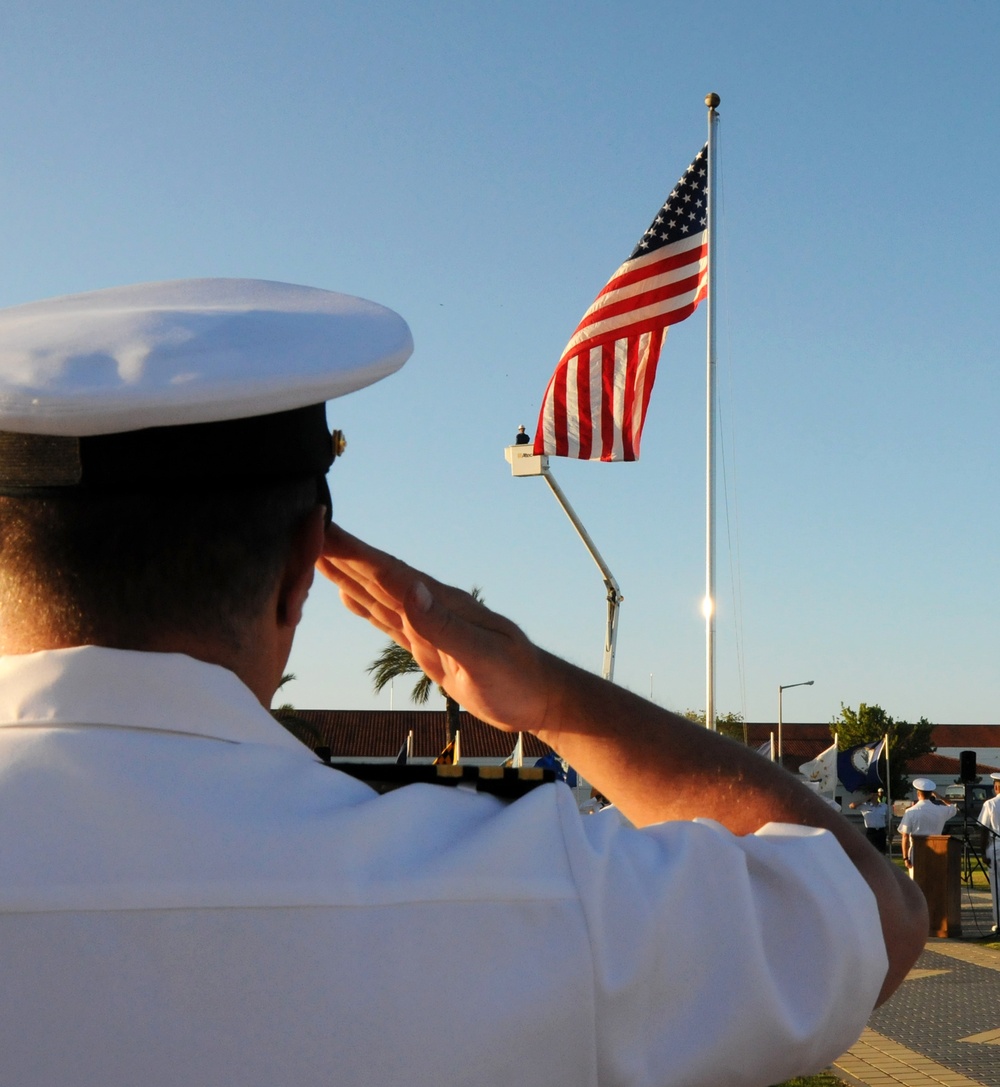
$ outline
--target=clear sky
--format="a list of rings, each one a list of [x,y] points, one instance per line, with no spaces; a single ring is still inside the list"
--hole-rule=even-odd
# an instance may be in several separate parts
[[[318,0],[128,3],[123,0],[8,0],[0,34],[0,305],[131,282],[194,276],[251,276],[313,285],[369,297],[397,309],[411,324],[417,351],[400,375],[330,407],[330,424],[345,429],[350,447],[331,472],[336,515],[345,526],[461,587],[481,586],[487,603],[517,619],[541,645],[599,672],[606,610],[600,575],[542,480],[512,478],[502,453],[521,422],[533,431],[545,385],[577,320],[634,244],[706,135],[705,93],[720,94],[719,386],[720,406],[717,710],[773,721],[779,684],[816,683],[784,694],[785,720],[830,721],[842,704],[877,703],[897,717],[945,722],[1000,722],[997,423],[1000,418],[997,187],[1000,170],[1000,6],[990,2],[725,0],[707,6],[664,0],[529,2]],[[704,708],[704,308],[668,336],[637,464],[552,463],[554,473],[623,588],[616,680],[676,710]],[[383,640],[341,609],[331,586],[317,583],[290,667],[298,677],[283,694],[299,708],[389,708],[390,692],[374,697],[365,670]],[[393,705],[408,708],[408,687],[395,686]]]

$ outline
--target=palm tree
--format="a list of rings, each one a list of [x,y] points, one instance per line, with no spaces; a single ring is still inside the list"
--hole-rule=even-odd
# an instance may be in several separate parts
[[[293,704],[286,702],[281,705],[271,709],[271,715],[297,739],[308,747],[314,750],[320,738],[318,730],[310,723],[299,717]],[[297,678],[294,673],[285,673],[278,685],[278,690]]]
[[[410,652],[393,641],[388,641],[376,659],[365,669],[372,675],[374,691],[378,693],[399,676],[420,673],[420,678],[414,683],[410,699],[419,706],[427,703],[433,682],[422,670]],[[449,743],[453,741],[458,730],[460,708],[458,702],[452,698],[444,688],[438,685],[438,690],[445,699],[447,739]],[[480,588],[474,586],[471,591],[472,598],[480,602],[484,601]]]

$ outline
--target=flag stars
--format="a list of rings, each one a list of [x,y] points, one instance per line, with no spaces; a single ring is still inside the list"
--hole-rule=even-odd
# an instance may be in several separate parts
[[[655,252],[662,247],[705,228],[705,210],[707,206],[707,153],[703,149],[685,171],[658,212],[654,220],[635,247],[632,256]]]

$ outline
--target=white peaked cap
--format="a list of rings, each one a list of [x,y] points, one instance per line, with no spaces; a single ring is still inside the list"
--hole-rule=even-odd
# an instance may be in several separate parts
[[[915,790],[922,792],[934,792],[937,787],[936,783],[933,779],[923,777],[914,779],[913,778],[912,785]]]
[[[192,279],[133,285],[61,297],[0,310],[0,431],[81,437],[261,416],[320,403],[370,385],[398,370],[413,351],[407,323],[393,311],[370,301],[315,288],[248,279]]]

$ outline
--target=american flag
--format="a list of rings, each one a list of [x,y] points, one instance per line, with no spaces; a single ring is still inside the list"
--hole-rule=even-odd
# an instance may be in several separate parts
[[[687,318],[707,294],[708,145],[694,159],[625,263],[618,268],[579,323],[563,353],[545,394],[535,434],[534,453],[603,461],[637,460],[641,435],[660,352],[669,326]]]

